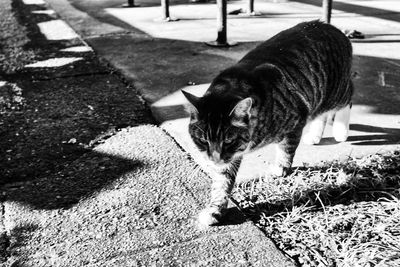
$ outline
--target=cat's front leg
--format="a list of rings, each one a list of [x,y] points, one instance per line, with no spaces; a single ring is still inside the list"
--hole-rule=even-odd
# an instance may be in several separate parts
[[[220,222],[225,210],[227,206],[229,197],[234,185],[238,169],[239,169],[242,158],[237,158],[224,169],[218,172],[211,174],[212,178],[211,193],[211,197],[210,202],[207,207],[200,212],[198,219],[200,226],[205,227],[217,224]]]
[[[273,165],[270,170],[270,174],[276,176],[283,176],[287,175],[290,171],[295,153],[300,141],[302,131],[300,130],[298,131],[294,131],[286,135],[277,145],[275,161]]]

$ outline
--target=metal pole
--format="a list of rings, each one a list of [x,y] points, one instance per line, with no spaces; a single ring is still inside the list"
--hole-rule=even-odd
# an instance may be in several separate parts
[[[219,44],[223,45],[227,45],[227,0],[217,0],[217,7],[218,11],[217,16],[217,28],[218,34],[216,42]]]
[[[249,0],[248,3],[248,8],[247,12],[250,16],[251,15],[255,14],[254,9],[254,0]]]
[[[126,4],[121,5],[124,7],[138,7],[138,5],[135,5],[134,0],[128,0],[128,3]]]
[[[161,0],[162,15],[162,19],[166,21],[168,21],[170,19],[169,8],[169,0]]]
[[[326,23],[330,23],[331,19],[332,7],[333,0],[323,0],[323,7],[322,5],[323,11],[323,18],[322,18]]]
[[[228,43],[227,40],[227,0],[217,0],[217,39],[216,41],[206,42],[207,45],[214,47],[224,47],[233,46],[237,44],[238,43]]]

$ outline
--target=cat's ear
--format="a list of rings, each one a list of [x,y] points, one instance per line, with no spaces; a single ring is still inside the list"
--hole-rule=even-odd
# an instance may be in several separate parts
[[[200,97],[198,97],[186,91],[182,90],[181,91],[187,100],[198,110],[199,107]]]
[[[191,123],[198,121],[198,116],[199,112],[198,110],[200,98],[183,90],[181,90],[181,91],[185,97],[189,102],[191,105],[186,106],[186,110],[190,115],[191,119]]]
[[[249,97],[242,100],[240,100],[232,110],[229,115],[230,117],[231,115],[231,121],[232,125],[239,127],[244,127],[248,126],[251,114],[250,112],[253,102],[252,98]]]

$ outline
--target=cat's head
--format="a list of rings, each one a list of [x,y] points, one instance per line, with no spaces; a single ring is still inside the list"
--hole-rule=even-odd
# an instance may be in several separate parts
[[[187,92],[182,91],[185,96],[190,103],[192,107],[190,111],[191,115],[189,130],[190,135],[199,150],[203,152],[215,163],[219,165],[225,165],[244,153],[249,146],[251,129],[250,123],[251,119],[251,110],[253,103],[252,97],[242,98],[224,98],[207,95],[200,97],[195,96]]]

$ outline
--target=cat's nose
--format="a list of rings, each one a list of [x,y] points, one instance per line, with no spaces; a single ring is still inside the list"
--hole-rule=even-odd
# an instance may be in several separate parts
[[[218,151],[213,151],[211,155],[212,160],[215,162],[219,162],[221,160],[220,157],[220,153],[216,152]]]

